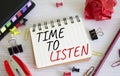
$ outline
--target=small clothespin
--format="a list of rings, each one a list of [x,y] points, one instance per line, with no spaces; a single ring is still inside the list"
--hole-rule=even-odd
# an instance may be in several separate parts
[[[8,48],[9,54],[11,55],[23,52],[22,45],[18,45],[16,42],[16,40],[17,39],[13,38],[13,35],[12,38],[7,42],[12,46]]]
[[[56,2],[56,6],[57,8],[61,6],[63,6],[63,2]]]
[[[71,72],[64,72],[64,75],[62,76],[71,76]]]
[[[89,31],[90,35],[92,40],[94,40],[98,39],[98,35],[101,36],[103,36],[105,34],[103,33],[101,28],[98,28],[97,31],[94,29]]]
[[[77,68],[73,67],[72,70],[72,72],[79,72],[79,68]]]
[[[32,75],[28,68],[23,62],[23,61],[18,58],[18,57],[14,55],[12,56],[11,56],[7,59],[4,60],[4,65],[5,69],[9,76],[32,76]]]
[[[10,32],[15,35],[17,35],[21,33],[20,29],[19,31],[15,26],[11,29],[10,28]]]

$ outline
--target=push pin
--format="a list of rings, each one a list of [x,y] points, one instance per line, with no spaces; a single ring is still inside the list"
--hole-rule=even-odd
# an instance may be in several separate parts
[[[79,69],[74,67],[72,68],[72,72],[79,72]]]
[[[71,72],[64,72],[64,76],[71,76]]]
[[[26,22],[29,20],[25,18],[23,18],[23,23],[21,24],[26,25]]]
[[[98,28],[96,33],[96,30],[94,29],[90,31],[89,32],[92,40],[94,40],[98,39],[97,33],[98,34],[101,36],[105,34],[101,31],[101,28]]]
[[[15,35],[17,35],[21,33],[21,31],[20,30],[16,30],[18,29],[14,26],[11,30],[10,28],[10,32]]]
[[[16,26],[16,28],[18,28],[22,26],[23,25],[19,22]]]
[[[21,33],[20,29],[19,31],[15,26],[11,29],[10,28],[10,32],[15,35],[17,35]]]
[[[10,38],[12,39],[7,42],[12,46],[8,48],[9,54],[11,55],[23,52],[22,45],[17,45],[15,38]]]
[[[63,2],[56,2],[56,7],[58,7],[63,6]]]

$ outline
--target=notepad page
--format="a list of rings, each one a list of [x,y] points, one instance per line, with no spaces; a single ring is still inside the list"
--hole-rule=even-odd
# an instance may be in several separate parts
[[[54,23],[55,27],[53,28],[52,29],[51,24],[48,24],[48,29],[43,28],[46,26],[41,26],[42,28],[41,32],[38,28],[34,29],[37,31],[33,32],[32,33],[33,28],[30,28],[32,44],[33,46],[33,50],[35,58],[35,60],[37,68],[40,68],[54,65],[61,64],[68,62],[70,62],[83,59],[90,58],[91,56],[91,51],[90,46],[86,33],[84,26],[81,20],[81,22],[76,22],[78,21],[74,20],[74,24],[73,22],[72,24],[70,20],[67,20],[68,24],[66,26],[62,20],[61,23],[61,27],[60,25],[59,27],[57,22]],[[49,34],[51,31],[52,30],[54,34],[53,33],[51,37],[50,38],[50,34]],[[57,35],[56,33],[55,31],[57,31]],[[46,36],[45,34],[44,32],[46,32]],[[47,38],[49,39],[45,39],[45,37]]]

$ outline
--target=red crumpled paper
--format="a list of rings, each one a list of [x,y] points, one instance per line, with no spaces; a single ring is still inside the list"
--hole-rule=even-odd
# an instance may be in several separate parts
[[[86,0],[86,4],[85,8],[84,13],[86,19],[94,19],[98,21],[103,20],[111,19],[111,16],[113,12],[113,8],[117,3],[117,1],[115,0]]]

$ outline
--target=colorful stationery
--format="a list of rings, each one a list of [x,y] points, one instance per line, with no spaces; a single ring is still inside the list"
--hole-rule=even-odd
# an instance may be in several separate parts
[[[43,23],[34,24],[30,29],[31,38],[33,49],[35,60],[36,66],[37,68],[41,68],[56,65],[66,63],[78,61],[82,61],[90,59],[91,55],[91,51],[89,41],[87,36],[86,31],[81,18],[78,16],[72,17],[72,16],[68,18],[58,19],[55,21],[45,22],[42,24]]]
[[[116,70],[111,67],[112,64],[113,66],[113,61],[114,63],[117,59],[117,61],[120,60],[116,58],[118,57],[119,58],[118,54],[118,50],[120,46],[119,42],[120,44],[120,28],[112,42],[111,43],[103,57],[95,70],[92,76],[104,76],[107,74],[105,73],[109,71],[110,72],[106,75],[110,76],[114,76],[112,75],[117,76],[119,76],[119,70]]]
[[[36,5],[30,0],[1,0],[0,3],[0,40],[9,32],[9,28],[10,29],[18,23],[19,23],[19,22],[32,8]]]

